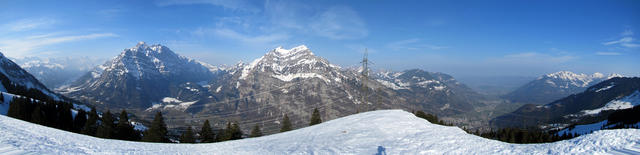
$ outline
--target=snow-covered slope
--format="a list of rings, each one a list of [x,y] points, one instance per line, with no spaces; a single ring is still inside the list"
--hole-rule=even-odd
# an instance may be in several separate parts
[[[640,130],[630,129],[600,131],[573,139],[553,143],[541,144],[511,144],[483,138],[468,134],[458,128],[435,125],[414,116],[410,113],[398,110],[384,110],[358,114],[330,121],[317,125],[293,131],[263,137],[209,144],[168,144],[148,143],[101,139],[40,126],[10,118],[0,115],[0,151],[0,153],[67,154],[374,154],[378,153],[395,154],[603,154],[626,153],[635,154],[640,153]]]

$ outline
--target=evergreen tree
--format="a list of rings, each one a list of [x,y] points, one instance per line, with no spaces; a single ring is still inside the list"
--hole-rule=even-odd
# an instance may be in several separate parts
[[[194,133],[193,132],[191,127],[189,125],[184,133],[183,132],[180,138],[180,143],[195,143]]]
[[[94,136],[96,135],[96,132],[98,127],[97,123],[98,117],[97,112],[95,108],[92,108],[88,115],[88,118],[81,132],[83,134]]]
[[[85,111],[83,110],[78,110],[78,112],[75,117],[73,123],[73,132],[80,132],[84,126],[87,120],[87,115]]]
[[[225,129],[221,130],[220,133],[219,135],[218,133],[218,141],[226,141],[231,139],[232,138],[232,134],[233,132],[232,127],[230,122],[228,122]]]
[[[138,138],[136,131],[133,128],[133,127],[128,120],[128,115],[126,111],[124,110],[121,111],[119,118],[118,123],[116,127],[116,136],[115,138],[123,140],[137,140]]]
[[[111,115],[110,111],[107,111],[102,117],[102,122],[100,125],[97,129],[96,137],[107,138],[115,138],[114,135],[115,130],[114,127],[114,122],[112,114]]]
[[[250,137],[258,137],[262,136],[262,133],[259,125],[257,123],[251,131]]]
[[[284,132],[292,130],[292,125],[287,114],[285,114],[283,119],[281,127],[280,132]]]
[[[231,135],[229,139],[232,140],[242,139],[242,135],[244,134],[237,123],[233,123],[231,127]]]
[[[42,125],[44,125],[46,120],[44,117],[44,115],[41,107],[39,103],[31,114],[31,122]]]
[[[205,121],[200,131],[200,142],[205,143],[210,143],[215,141],[215,135],[212,130],[210,124],[208,120],[205,120]]]
[[[317,108],[315,108],[311,116],[310,122],[309,126],[316,125],[316,124],[320,124],[322,122],[320,114]]]
[[[58,113],[58,119],[57,124],[58,122],[58,128],[64,130],[71,131],[73,128],[73,119],[71,111],[71,107],[70,104],[64,104],[63,102],[63,104],[59,106]]]
[[[143,137],[142,140],[148,142],[169,142],[168,138],[167,137],[167,128],[165,123],[164,122],[161,112],[157,112],[152,123],[150,128],[146,131],[145,132]]]
[[[9,107],[7,114],[7,116],[12,117],[17,119],[21,119],[20,114],[21,103],[18,103],[19,98],[14,97],[9,104],[10,104]]]

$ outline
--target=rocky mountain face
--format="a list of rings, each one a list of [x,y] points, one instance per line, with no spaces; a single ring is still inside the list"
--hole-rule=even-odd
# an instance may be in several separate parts
[[[422,109],[427,112],[442,115],[453,115],[473,111],[475,107],[480,106],[476,100],[482,97],[463,84],[459,82],[451,76],[443,73],[428,72],[418,69],[412,69],[401,72],[380,72],[376,74],[375,80],[383,85],[396,91],[402,97],[407,99],[407,103],[417,106],[419,107],[415,109]]]
[[[31,98],[43,100],[46,99],[62,100],[62,97],[50,90],[36,79],[35,77],[23,69],[18,65],[11,60],[0,53],[0,92],[6,92],[12,94],[25,96]]]
[[[64,85],[66,85],[74,81],[97,65],[105,60],[95,58],[83,57],[74,58],[70,57],[54,58],[24,57],[26,58],[13,58],[12,60],[18,64],[24,69],[33,75],[37,79],[50,89],[55,89]]]
[[[631,78],[621,77],[617,77],[599,83],[588,88],[581,93],[575,94],[569,96],[544,105],[527,104],[521,107],[517,110],[513,112],[496,118],[491,121],[492,125],[498,127],[525,127],[554,128],[560,128],[583,121],[601,121],[607,118],[610,113],[617,110],[633,108],[635,106],[640,105],[640,78],[636,77]]]
[[[217,68],[185,57],[179,56],[168,48],[161,45],[148,45],[143,42],[141,42],[132,48],[126,49],[118,56],[102,65],[95,68],[90,72],[85,74],[76,81],[65,87],[59,90],[63,94],[78,100],[88,102],[98,107],[113,109],[140,109],[152,106],[154,102],[159,102],[165,97],[180,94],[183,87],[180,87],[189,83],[206,82],[214,77],[218,70]]]
[[[314,108],[318,108],[324,121],[356,113],[378,109],[393,109],[422,110],[441,116],[448,116],[473,111],[477,103],[477,94],[448,75],[440,73],[432,73],[416,69],[398,72],[373,73],[363,82],[361,70],[345,69],[332,64],[327,60],[314,54],[310,49],[303,45],[289,49],[277,48],[269,51],[261,57],[249,63],[242,63],[226,68],[217,68],[185,58],[176,55],[165,47],[160,45],[149,46],[140,44],[133,48],[127,49],[112,61],[98,67],[75,82],[71,86],[64,89],[64,93],[77,99],[92,102],[97,106],[110,109],[119,108],[129,109],[144,119],[151,119],[156,111],[164,112],[167,123],[174,127],[181,127],[187,124],[200,124],[207,118],[217,127],[221,127],[229,121],[237,122],[246,130],[256,124],[262,126],[265,133],[278,133],[280,120],[286,113],[292,121],[295,128],[308,125],[308,120]]]
[[[614,77],[622,77],[618,74],[613,74],[606,76],[600,73],[595,73],[591,75],[573,73],[568,71],[563,71],[544,75],[530,82],[503,97],[513,102],[527,103],[532,104],[545,104],[570,95],[584,91],[588,87]]]

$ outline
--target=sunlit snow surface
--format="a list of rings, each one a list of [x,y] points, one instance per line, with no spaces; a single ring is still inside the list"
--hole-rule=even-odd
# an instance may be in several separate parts
[[[53,129],[9,118],[5,116],[0,117],[0,153],[69,154],[375,154],[381,152],[388,154],[602,154],[623,153],[640,154],[640,130],[634,129],[606,130],[583,136],[574,139],[545,144],[510,144],[483,138],[468,134],[456,127],[448,127],[431,124],[422,119],[415,117],[410,113],[398,110],[384,110],[380,111],[362,113],[330,121],[314,126],[283,133],[263,137],[218,143],[206,144],[165,144],[133,142],[100,139]]]

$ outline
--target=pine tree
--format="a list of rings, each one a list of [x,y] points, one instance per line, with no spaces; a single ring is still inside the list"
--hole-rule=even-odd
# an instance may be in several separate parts
[[[88,118],[81,132],[82,134],[94,136],[96,135],[96,132],[98,127],[97,123],[98,117],[97,112],[95,108],[92,108],[88,115]]]
[[[32,114],[31,118],[31,122],[42,125],[44,125],[46,120],[44,117],[44,115],[42,109],[40,105],[37,105],[33,112],[30,114]]]
[[[262,136],[262,133],[259,125],[257,123],[252,130],[250,136],[251,137],[258,137]]]
[[[195,143],[194,133],[193,132],[191,127],[189,125],[184,133],[183,132],[180,138],[180,143]]]
[[[320,114],[317,108],[315,108],[311,116],[310,122],[309,126],[316,125],[316,124],[320,124],[322,122]]]
[[[114,135],[115,130],[114,129],[114,122],[112,114],[111,115],[110,111],[107,111],[102,117],[102,122],[100,125],[97,129],[96,137],[107,138],[115,138]]]
[[[85,111],[83,110],[78,110],[78,112],[75,117],[73,123],[73,132],[80,132],[84,126],[87,120],[87,115]]]
[[[119,118],[118,123],[116,127],[116,134],[115,138],[123,140],[137,140],[136,132],[135,131],[128,120],[128,115],[126,111],[124,110],[121,111]]]
[[[292,130],[292,125],[287,114],[285,114],[283,119],[281,127],[280,132],[284,132]]]
[[[244,134],[237,123],[233,123],[231,129],[231,133],[230,140],[233,140],[242,139],[242,135]]]
[[[167,137],[167,128],[165,123],[164,122],[161,112],[157,112],[152,123],[150,128],[146,131],[145,132],[143,137],[142,140],[148,142],[169,142],[168,138]]]
[[[7,116],[12,117],[17,119],[21,119],[20,117],[20,113],[21,103],[17,103],[19,102],[19,98],[14,97],[9,104],[9,108],[7,114]]]
[[[205,121],[201,129],[200,134],[200,142],[205,143],[210,143],[215,141],[215,135],[212,130],[210,124],[208,120],[205,120]]]
[[[58,119],[57,124],[58,122],[58,128],[64,130],[71,131],[73,127],[73,119],[71,111],[71,106],[68,104],[61,103],[63,104],[59,105],[58,114]]]
[[[226,141],[231,139],[232,138],[232,134],[233,132],[232,127],[230,122],[228,122],[225,129],[220,131],[220,134],[218,135],[219,139],[219,141]]]

